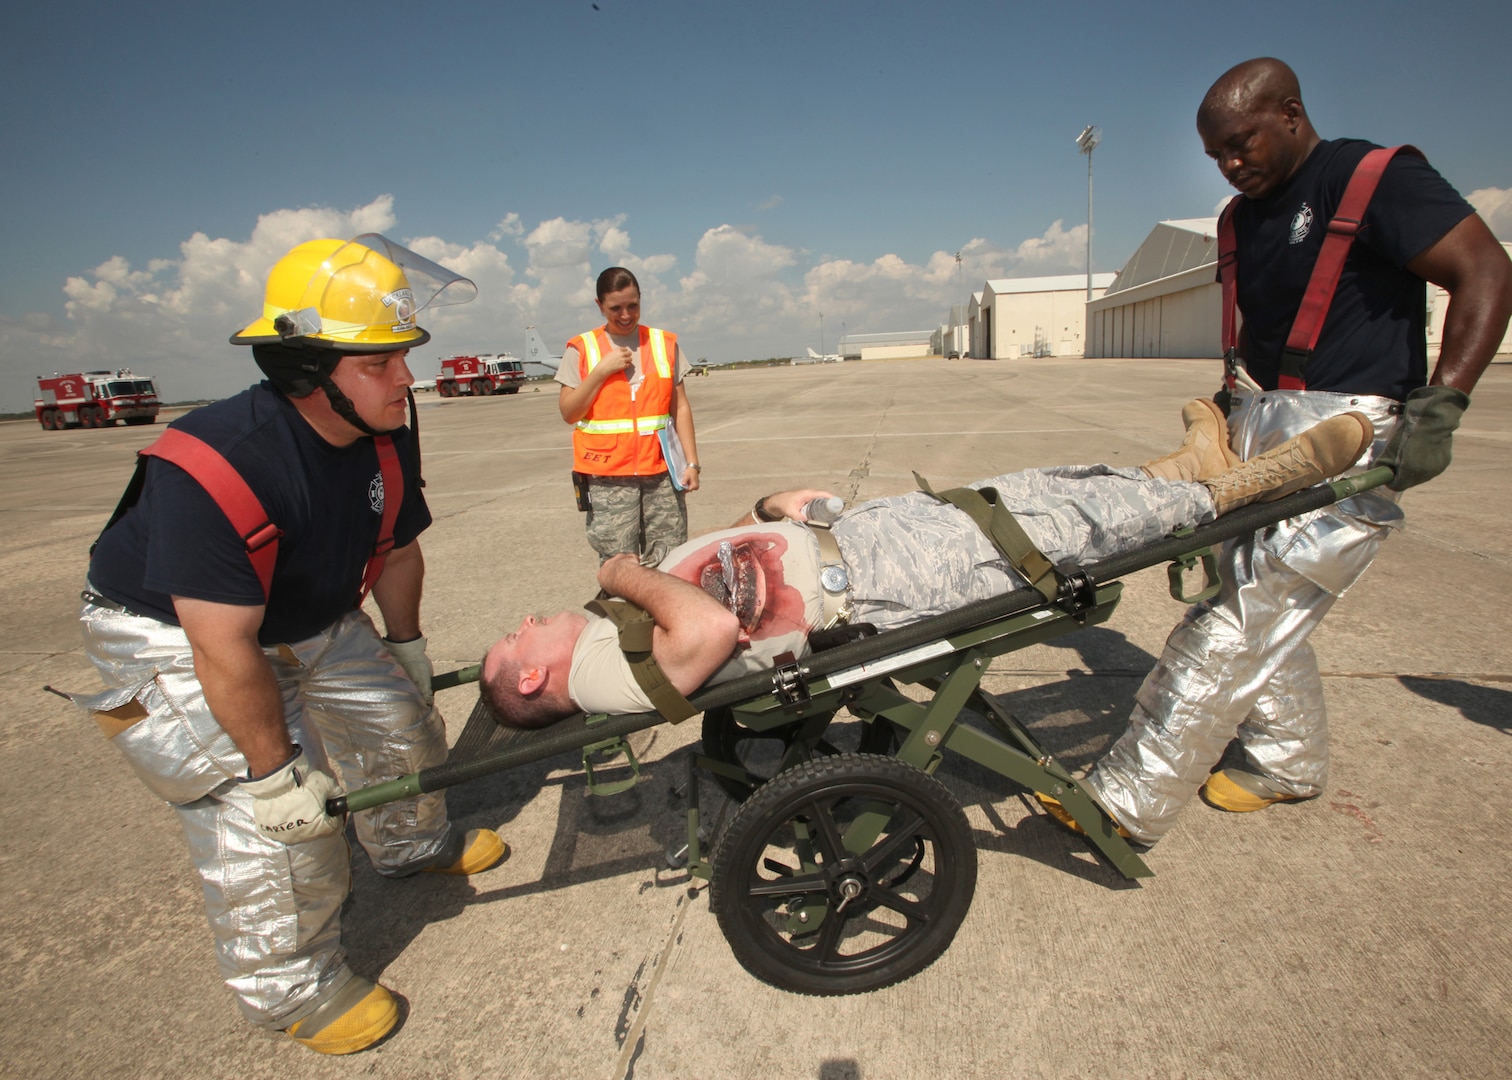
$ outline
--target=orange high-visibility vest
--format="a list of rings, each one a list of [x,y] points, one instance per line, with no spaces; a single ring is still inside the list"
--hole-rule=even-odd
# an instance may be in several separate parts
[[[587,412],[575,425],[573,434],[574,470],[601,476],[656,475],[667,471],[657,432],[672,423],[671,410],[676,336],[672,333],[640,325],[638,363],[643,382],[632,393],[627,373],[618,372],[602,385]],[[585,379],[611,346],[606,326],[571,339],[566,345],[578,351],[580,379]]]

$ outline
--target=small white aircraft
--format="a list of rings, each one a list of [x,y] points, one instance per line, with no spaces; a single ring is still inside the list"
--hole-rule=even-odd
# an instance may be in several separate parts
[[[806,349],[807,355],[807,360],[801,362],[814,363],[819,363],[842,362],[843,358],[840,354],[822,354],[816,353],[811,347]]]
[[[436,386],[436,379],[432,378],[430,379],[417,379],[411,384],[411,389],[418,392],[425,391],[434,391]]]
[[[534,326],[526,326],[526,343],[524,363],[537,365],[547,372],[555,372],[559,367],[562,357],[550,352],[540,334]],[[527,368],[528,374],[539,374],[539,371],[531,371]]]

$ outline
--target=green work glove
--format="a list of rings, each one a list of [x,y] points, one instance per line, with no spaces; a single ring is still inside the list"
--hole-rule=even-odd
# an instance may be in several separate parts
[[[1390,465],[1395,471],[1395,476],[1388,486],[1393,490],[1402,491],[1432,479],[1444,471],[1451,462],[1451,439],[1470,400],[1466,392],[1443,385],[1431,385],[1414,390],[1407,396],[1401,417],[1376,465]]]
[[[383,644],[393,657],[404,669],[419,690],[425,705],[430,706],[433,701],[432,679],[433,675],[433,665],[426,652],[427,639],[422,636],[409,641],[395,642],[384,637]]]
[[[342,818],[328,816],[325,808],[326,800],[340,793],[334,779],[325,773],[311,768],[303,751],[296,746],[295,757],[266,777],[242,781],[241,788],[254,797],[253,816],[259,834],[286,844],[296,844],[339,833],[343,826]]]

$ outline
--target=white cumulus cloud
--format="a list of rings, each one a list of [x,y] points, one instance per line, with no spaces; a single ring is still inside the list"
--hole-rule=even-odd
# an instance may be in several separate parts
[[[477,283],[478,298],[466,305],[431,308],[419,320],[435,337],[410,356],[418,377],[434,375],[439,357],[464,351],[523,351],[525,326],[536,325],[553,347],[598,322],[593,290],[595,276],[609,264],[625,265],[641,279],[645,321],[677,331],[690,357],[716,362],[793,355],[820,344],[820,313],[827,347],[833,348],[843,324],[853,333],[933,329],[988,278],[1076,271],[1084,256],[1084,226],[1067,230],[1056,220],[1040,236],[1007,245],[976,237],[957,252],[934,251],[916,263],[894,252],[866,261],[812,256],[763,237],[755,227],[722,222],[687,238],[691,256],[640,248],[626,215],[587,220],[557,217],[530,224],[507,212],[481,237],[406,236],[392,198],[386,195],[360,207],[280,209],[261,215],[245,237],[214,237],[198,232],[179,242],[176,255],[134,265],[122,255],[70,276],[61,289],[62,319],[45,311],[0,318],[1,411],[28,410],[34,375],[59,370],[125,366],[157,378],[167,401],[225,397],[260,378],[248,350],[226,340],[260,313],[267,271],[288,249],[311,238],[380,232]]]
[[[1504,242],[1512,242],[1512,189],[1489,187],[1473,191],[1467,196],[1467,200],[1477,211],[1497,238]]]

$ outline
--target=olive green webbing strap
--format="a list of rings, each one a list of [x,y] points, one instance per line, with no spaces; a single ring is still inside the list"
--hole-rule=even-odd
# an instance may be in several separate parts
[[[659,714],[669,722],[679,723],[700,712],[669,681],[653,656],[652,648],[655,623],[650,614],[637,606],[620,599],[591,600],[585,608],[613,622],[617,628],[619,645],[637,684],[648,697]]]
[[[922,476],[914,472],[915,479],[923,491],[942,501],[950,503],[968,514],[1014,568],[1048,601],[1057,597],[1060,581],[1053,565],[1033,543],[1009,510],[1000,502],[996,489],[990,487],[978,489],[961,487],[936,493]]]

